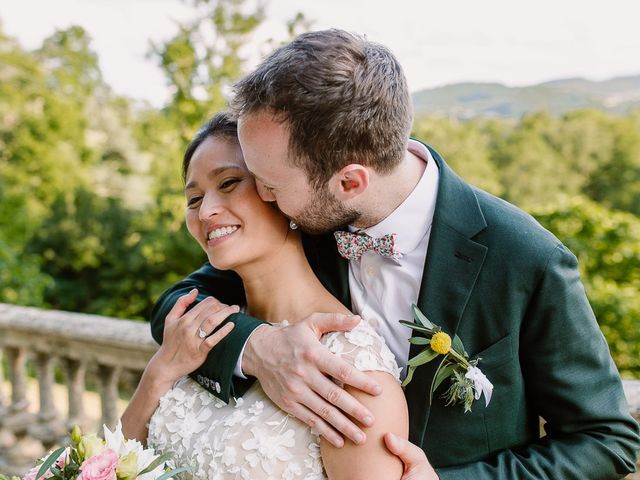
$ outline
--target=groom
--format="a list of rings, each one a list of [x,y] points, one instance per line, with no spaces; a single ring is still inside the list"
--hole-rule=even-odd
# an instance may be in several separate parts
[[[619,478],[633,471],[639,442],[637,424],[628,414],[619,377],[580,282],[576,258],[552,235],[521,210],[462,181],[433,148],[408,138],[412,122],[411,100],[402,70],[394,56],[384,47],[337,29],[304,34],[276,51],[236,86],[232,107],[238,115],[240,141],[247,166],[255,176],[260,196],[274,203],[305,232],[305,251],[319,278],[336,297],[358,314],[376,323],[402,367],[415,352],[408,342],[410,330],[397,321],[411,318],[410,305],[415,302],[428,318],[450,334],[457,334],[495,388],[489,405],[476,401],[470,414],[458,406],[444,406],[441,387],[429,402],[429,390],[437,365],[421,365],[405,390],[410,414],[410,441],[423,451],[423,479]],[[273,402],[315,428],[331,442],[340,446],[343,434],[358,444],[366,440],[357,423],[367,425],[375,421],[361,404],[326,377],[332,377],[372,394],[380,393],[367,376],[330,355],[317,340],[324,331],[352,329],[358,319],[318,313],[286,329],[276,329],[244,314],[233,315],[236,328],[214,349],[206,363],[192,375],[219,397],[241,396],[256,377]],[[217,271],[207,264],[163,294],[151,315],[153,337],[161,343],[165,316],[178,297],[195,287],[227,304],[242,304],[244,297],[241,281],[231,272]],[[382,256],[370,250],[348,260],[339,255],[333,233],[337,229],[378,237],[393,233],[395,257]],[[412,451],[402,459],[415,458],[416,449],[400,442],[391,451]],[[544,418],[546,435],[539,438],[539,417]]]

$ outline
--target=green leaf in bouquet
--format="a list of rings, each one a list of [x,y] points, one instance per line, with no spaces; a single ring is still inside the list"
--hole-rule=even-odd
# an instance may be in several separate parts
[[[414,372],[416,368],[415,366],[409,366],[407,371],[407,375],[405,379],[402,383],[401,386],[404,387],[409,384],[412,379]]]
[[[430,341],[427,338],[423,337],[412,337],[408,340],[411,344],[420,345],[428,345]]]
[[[174,476],[180,473],[188,471],[189,470],[185,467],[180,467],[166,472],[156,479],[157,480],[165,480]]]
[[[417,324],[413,322],[405,321],[407,320],[400,320],[399,322],[403,325],[404,325],[414,330],[432,335],[433,335],[434,331],[434,330],[428,328]]]
[[[82,464],[82,461],[78,452],[76,448],[71,448],[70,451],[70,457],[73,463],[78,465]]]
[[[168,453],[166,453],[159,456],[144,469],[140,472],[139,471],[138,476],[140,476],[147,473],[152,471],[162,464],[168,460],[172,459],[172,454]]]
[[[427,318],[419,309],[414,303],[411,307],[412,309],[415,321],[421,325],[432,330],[435,328],[435,325],[428,320]]]
[[[435,391],[441,383],[453,373],[455,369],[455,364],[446,363],[448,359],[449,355],[445,355],[439,365],[434,376],[430,390],[429,399],[429,403],[433,402],[432,401],[433,395]]]
[[[458,335],[454,335],[452,342],[452,346],[455,351],[462,356],[466,358],[468,355],[464,348],[463,344],[461,340]]]
[[[71,462],[67,465],[66,465],[64,470],[65,478],[70,479],[75,479],[80,472],[80,464],[78,463]]]
[[[429,362],[439,355],[438,353],[428,348],[418,354],[408,361],[408,366],[418,367],[419,366]]]
[[[36,475],[35,480],[40,479],[49,469],[55,462],[64,451],[66,447],[60,447],[49,455],[45,461],[42,464]]]
[[[53,478],[64,478],[64,475],[62,471],[56,466],[54,465],[50,467],[50,471],[53,475],[52,479]]]

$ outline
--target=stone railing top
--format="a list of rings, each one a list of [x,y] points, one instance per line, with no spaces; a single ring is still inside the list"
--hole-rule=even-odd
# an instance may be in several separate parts
[[[142,369],[158,347],[151,336],[149,324],[145,322],[111,318],[102,316],[43,309],[4,304],[0,304],[0,347],[23,347],[33,351],[74,359],[94,361],[103,365],[120,366],[133,369]]]
[[[40,352],[72,359],[93,361],[100,364],[142,370],[158,347],[151,336],[149,323],[101,316],[26,307],[0,303],[0,347],[23,347],[31,351]],[[635,416],[640,416],[640,380],[624,380],[623,383],[630,410]]]

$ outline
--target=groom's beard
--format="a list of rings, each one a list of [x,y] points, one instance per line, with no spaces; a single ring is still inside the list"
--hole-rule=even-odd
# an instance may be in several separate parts
[[[346,207],[340,202],[336,198],[326,187],[322,187],[316,191],[315,194],[303,210],[294,216],[288,217],[293,221],[304,231],[311,234],[320,234],[332,232],[351,224],[355,223],[361,216],[361,212]]]

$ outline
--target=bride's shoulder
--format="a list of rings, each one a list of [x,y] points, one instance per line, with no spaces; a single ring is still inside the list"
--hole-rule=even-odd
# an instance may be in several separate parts
[[[381,371],[389,373],[399,380],[400,370],[394,356],[382,336],[371,323],[364,319],[351,331],[343,332],[333,332],[323,335],[321,342],[333,353],[339,356],[359,370],[364,371]]]

